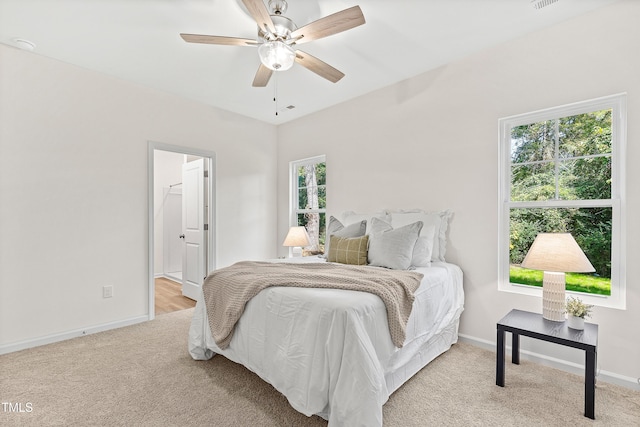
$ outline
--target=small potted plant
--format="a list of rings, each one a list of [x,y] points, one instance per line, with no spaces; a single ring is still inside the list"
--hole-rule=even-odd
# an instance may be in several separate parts
[[[566,311],[568,315],[568,327],[573,329],[580,330],[584,330],[584,319],[590,317],[593,305],[583,303],[580,299],[572,296],[567,299],[566,306]]]

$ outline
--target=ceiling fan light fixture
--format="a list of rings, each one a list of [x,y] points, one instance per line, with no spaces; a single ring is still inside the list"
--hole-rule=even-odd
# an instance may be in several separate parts
[[[286,0],[269,0],[268,4],[272,14],[277,15],[283,15],[286,13],[288,6]]]
[[[257,47],[260,60],[260,64],[254,78],[252,86],[257,87],[266,87],[274,71],[282,71],[290,69],[295,62],[310,71],[331,82],[336,84],[345,74],[315,57],[299,50],[294,50],[293,46],[334,35],[356,27],[365,23],[365,19],[359,6],[353,6],[311,22],[300,28],[290,19],[282,14],[287,10],[287,0],[242,0],[237,0],[256,23],[258,32],[256,40],[246,38],[180,33],[181,37],[187,42],[220,45],[243,46]],[[268,1],[269,10],[264,2]]]
[[[275,71],[284,71],[291,68],[295,60],[296,55],[294,50],[287,44],[279,40],[265,42],[258,47],[258,52],[261,62],[268,68]]]

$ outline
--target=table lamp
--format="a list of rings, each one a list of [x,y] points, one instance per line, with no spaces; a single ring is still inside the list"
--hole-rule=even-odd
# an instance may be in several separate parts
[[[290,228],[290,229],[283,243],[283,246],[292,247],[292,256],[297,257],[302,255],[302,247],[309,246],[310,244],[310,239],[305,227],[303,226],[294,226]]]
[[[570,233],[540,233],[536,237],[520,267],[544,271],[543,282],[543,319],[560,322],[565,320],[565,272],[576,272],[583,273],[596,271],[593,266]]]

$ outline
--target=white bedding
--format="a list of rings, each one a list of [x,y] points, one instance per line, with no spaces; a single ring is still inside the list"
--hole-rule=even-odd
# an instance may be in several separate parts
[[[391,342],[384,303],[374,294],[345,290],[274,287],[263,290],[248,303],[227,349],[219,350],[211,336],[205,306],[200,298],[196,306],[189,333],[189,352],[194,359],[206,360],[218,353],[250,369],[285,395],[293,408],[308,416],[317,414],[329,420],[329,426],[382,426],[382,407],[389,395],[424,366],[457,341],[458,324],[464,301],[461,270],[455,265],[443,262],[434,262],[431,267],[416,269],[424,274],[407,327],[407,337],[403,348],[396,348]],[[312,257],[300,260],[307,262],[325,262],[321,259]]]

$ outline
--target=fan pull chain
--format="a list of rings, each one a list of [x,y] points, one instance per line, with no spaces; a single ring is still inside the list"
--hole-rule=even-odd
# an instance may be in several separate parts
[[[278,77],[278,73],[276,70],[274,77],[274,96],[273,100],[275,104],[275,115],[278,116],[278,106],[277,97]]]

